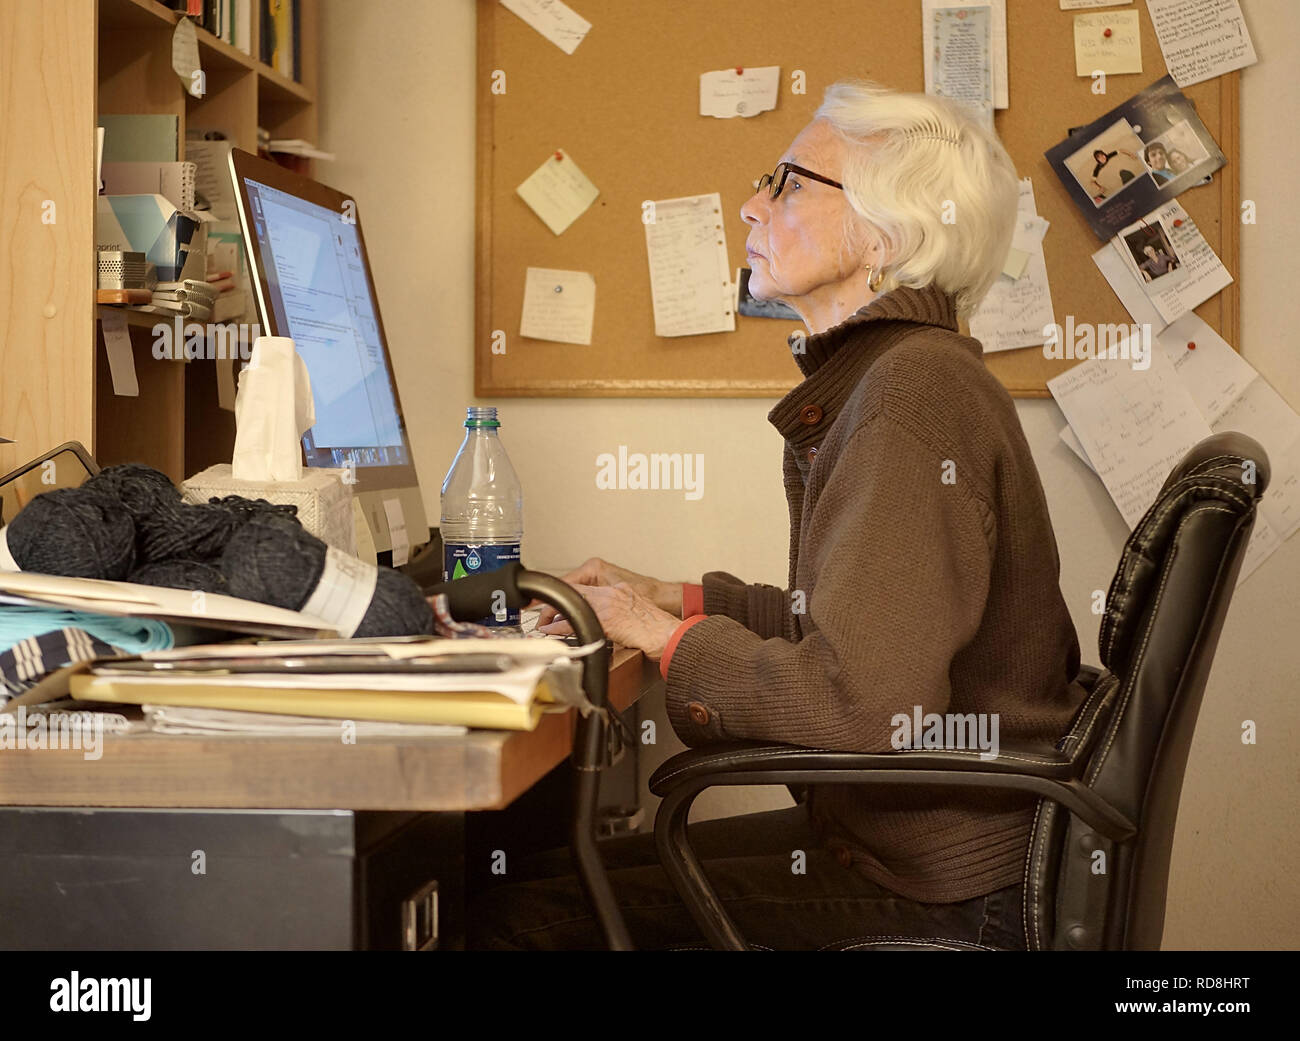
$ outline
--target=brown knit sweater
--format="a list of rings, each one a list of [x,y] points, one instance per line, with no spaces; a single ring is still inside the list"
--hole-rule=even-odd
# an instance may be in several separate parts
[[[837,750],[890,753],[895,714],[997,713],[999,745],[1050,748],[1065,731],[1085,692],[1077,685],[1079,643],[1059,588],[1059,559],[1045,499],[1013,402],[983,364],[980,343],[958,333],[952,298],[939,291],[900,288],[883,295],[839,325],[809,338],[795,357],[806,378],[771,410],[769,419],[785,439],[783,472],[790,516],[789,589],[745,583],[729,574],[711,571],[703,580],[706,618],[685,631],[668,664],[666,706],[675,731],[690,746],[732,739],[756,739]],[[819,786],[810,793],[810,814],[827,846],[878,883],[911,899],[942,904],[979,896],[1020,881],[1034,806],[1033,796],[888,787]]]

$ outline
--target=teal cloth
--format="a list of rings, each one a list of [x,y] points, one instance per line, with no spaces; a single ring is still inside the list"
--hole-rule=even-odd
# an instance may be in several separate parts
[[[38,607],[3,604],[0,608],[0,651],[8,650],[24,639],[65,628],[78,628],[130,654],[170,648],[174,645],[174,634],[168,625],[155,619],[122,617],[55,607]]]

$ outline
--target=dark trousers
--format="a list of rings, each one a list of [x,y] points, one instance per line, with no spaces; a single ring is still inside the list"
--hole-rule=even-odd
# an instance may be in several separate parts
[[[1020,884],[955,904],[926,904],[903,898],[841,863],[816,840],[803,804],[789,809],[702,822],[690,826],[691,842],[726,910],[750,944],[778,950],[811,950],[858,938],[864,948],[885,937],[918,940],[948,939],[998,949],[1025,949]],[[556,849],[507,866],[501,884],[483,892],[470,906],[466,940],[468,949],[604,949],[605,942],[579,884],[568,849]],[[643,950],[707,945],[658,862],[652,833],[608,839],[599,844],[614,892],[636,946]],[[796,872],[798,850],[803,852],[803,873]]]

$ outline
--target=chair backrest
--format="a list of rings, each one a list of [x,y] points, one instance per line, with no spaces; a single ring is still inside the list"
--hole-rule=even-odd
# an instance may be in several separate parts
[[[1154,503],[1128,538],[1109,593],[1098,642],[1104,667],[1060,748],[1080,758],[1085,782],[1137,825],[1137,835],[1122,844],[1113,843],[1046,799],[1039,805],[1028,856],[1025,912],[1030,948],[1083,949],[1158,949],[1163,930],[1169,860],[1185,766],[1207,678],[1254,523],[1256,503],[1267,487],[1269,464],[1262,446],[1242,434],[1225,432],[1202,441],[1174,468]]]

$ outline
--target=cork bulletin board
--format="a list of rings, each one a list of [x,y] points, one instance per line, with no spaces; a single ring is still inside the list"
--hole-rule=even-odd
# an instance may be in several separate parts
[[[593,26],[572,55],[566,54],[495,0],[478,0],[476,327],[476,392],[482,396],[776,397],[800,381],[785,338],[803,324],[737,315],[735,332],[665,338],[655,336],[641,202],[719,191],[730,270],[743,266],[747,228],[738,213],[756,177],[770,169],[819,104],[824,88],[839,79],[869,79],[896,90],[923,90],[920,0],[820,0],[814,5],[767,0],[721,3],[686,0],[572,0],[571,6]],[[1126,324],[1132,321],[1090,257],[1103,243],[1090,229],[1042,155],[1048,148],[1167,74],[1145,4],[1125,8],[1140,13],[1143,73],[1108,76],[1106,95],[1093,94],[1090,78],[1075,76],[1072,15],[1053,0],[1007,0],[1009,108],[996,112],[995,126],[1021,177],[1032,178],[1038,212],[1050,222],[1044,249],[1056,319]],[[1178,198],[1234,278],[1238,271],[1239,202],[1238,75],[1234,72],[1184,89],[1228,160],[1211,183],[1186,190]],[[597,286],[591,346],[522,338],[519,333],[526,270],[529,266],[590,272]],[[597,200],[562,235],[556,236],[516,194],[515,188],[559,148],[568,153],[601,192]],[[776,110],[750,118],[720,119],[698,115],[701,72],[744,65],[780,65],[782,85]],[[985,355],[988,368],[1017,396],[1047,397],[1046,381],[1076,362],[1044,359],[1041,347]],[[1235,283],[1198,307],[1196,313],[1237,348],[1238,297]],[[806,94],[791,93],[793,70],[804,71]],[[505,332],[505,353],[492,352],[494,330]],[[493,93],[494,72],[504,73],[504,93]]]

